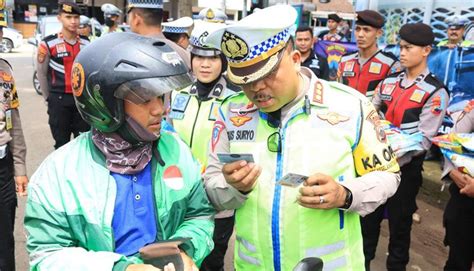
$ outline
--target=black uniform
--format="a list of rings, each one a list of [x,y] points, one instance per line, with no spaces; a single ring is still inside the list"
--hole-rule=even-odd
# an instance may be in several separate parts
[[[302,61],[301,65],[310,69],[314,72],[317,77],[325,80],[329,80],[329,68],[328,64],[327,59],[317,54],[316,54],[312,49],[310,55],[303,63]]]

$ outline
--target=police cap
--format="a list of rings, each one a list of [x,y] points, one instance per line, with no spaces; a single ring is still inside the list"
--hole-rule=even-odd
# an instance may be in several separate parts
[[[75,3],[74,3],[63,1],[64,2],[59,2],[59,13],[63,13],[72,14],[81,15],[81,10],[79,6]]]
[[[385,21],[382,15],[379,13],[373,10],[365,10],[357,12],[357,19],[356,24],[359,25],[366,25],[371,26],[375,28],[382,28],[384,25]]]
[[[104,16],[108,17],[113,16],[120,16],[120,15],[122,12],[119,8],[112,4],[108,3],[101,5],[101,9],[104,14]]]
[[[434,34],[431,27],[423,23],[415,23],[413,24],[406,24],[402,26],[399,32],[400,38],[411,44],[419,46],[427,46],[433,44],[434,40]]]
[[[333,20],[337,22],[337,23],[341,22],[342,18],[340,17],[335,13],[331,14],[328,15],[328,20]]]
[[[265,77],[277,68],[283,55],[288,41],[295,31],[296,27],[297,12],[291,5],[274,5],[252,14],[233,24],[210,33],[206,41],[208,45],[221,50],[228,60],[227,76],[233,83],[242,85],[252,83]]]
[[[459,29],[463,27],[469,23],[469,20],[463,16],[454,15],[449,17],[444,21],[448,24],[449,29]]]
[[[186,16],[173,21],[165,22],[167,23],[162,23],[164,33],[184,33],[188,34],[188,33],[190,29],[193,25],[193,19],[189,17]]]
[[[227,16],[222,10],[213,8],[203,8],[199,13],[197,17],[199,19],[205,21],[211,22],[224,23],[228,18]]]
[[[128,0],[128,3],[127,10],[129,10],[132,8],[139,8],[158,9],[162,9],[163,7],[163,0]]]

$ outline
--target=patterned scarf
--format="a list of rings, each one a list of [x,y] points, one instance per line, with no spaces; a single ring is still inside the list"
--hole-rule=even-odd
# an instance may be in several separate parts
[[[141,172],[151,160],[152,156],[152,150],[153,142],[158,139],[159,135],[153,135],[143,128],[131,118],[127,116],[125,125],[127,125],[129,129],[133,130],[142,140],[140,140],[141,144],[133,145],[125,140],[119,133],[115,132],[109,133],[105,133],[95,129],[92,130],[92,139],[95,145],[105,156],[107,168],[112,172],[122,174],[135,174]]]

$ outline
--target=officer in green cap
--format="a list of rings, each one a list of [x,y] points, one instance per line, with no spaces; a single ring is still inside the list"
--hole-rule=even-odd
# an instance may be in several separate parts
[[[296,10],[288,5],[276,5],[262,10],[209,35],[207,42],[216,48],[220,48],[228,61],[227,75],[232,82],[241,86],[244,91],[228,98],[223,102],[213,129],[207,166],[204,178],[207,194],[217,210],[235,209],[236,252],[234,265],[236,270],[291,270],[302,261],[319,258],[327,269],[364,270],[364,258],[359,217],[373,211],[396,191],[399,181],[399,167],[378,123],[378,116],[370,101],[354,90],[338,83],[319,80],[307,67],[301,67],[301,55],[294,47],[294,42],[291,37],[295,30]]]

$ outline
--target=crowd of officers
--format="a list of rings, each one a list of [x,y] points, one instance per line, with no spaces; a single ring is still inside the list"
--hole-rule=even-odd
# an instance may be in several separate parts
[[[305,264],[304,258],[318,259],[324,270],[370,270],[379,238],[381,220],[388,218],[390,235],[386,270],[405,270],[409,260],[410,235],[417,194],[422,182],[423,161],[447,111],[449,95],[442,82],[429,71],[427,61],[435,38],[431,27],[421,23],[403,25],[399,32],[400,58],[377,48],[377,40],[381,37],[385,19],[375,10],[358,11],[354,34],[359,51],[342,56],[336,75],[329,75],[328,60],[312,51],[316,40],[310,27],[295,28],[296,12],[291,6],[279,5],[261,10],[231,25],[226,25],[226,14],[216,9],[203,9],[198,20],[184,18],[162,24],[163,6],[160,0],[128,0],[127,21],[132,33],[109,34],[122,31],[118,23],[122,12],[110,3],[102,6],[106,27],[100,38],[95,38],[93,25],[75,3],[60,2],[58,19],[63,25],[61,32],[46,37],[37,48],[38,76],[47,108],[56,151],[46,159],[31,179],[25,219],[32,270],[157,270],[137,255],[141,247],[159,241],[182,237],[191,239],[179,245],[179,254],[186,270],[223,270],[227,245],[235,228],[236,235],[235,270],[289,270]],[[25,160],[26,150],[18,110],[19,103],[11,67],[3,58],[0,64],[2,108],[0,112],[0,235],[0,270],[15,270],[13,231],[17,192],[25,194],[27,183]],[[474,256],[471,248],[474,241],[474,179],[446,161],[442,178],[452,180],[450,200],[446,208],[444,222],[449,255],[444,270],[470,270]],[[422,151],[407,152],[398,158],[389,145],[380,124],[380,118],[386,119],[408,134],[423,133]],[[456,17],[450,22],[447,41],[440,41],[440,46],[472,46],[462,39],[465,21]],[[474,116],[471,103],[464,111],[453,114],[455,132],[472,133]],[[341,19],[336,13],[328,16],[329,33],[322,40],[343,42],[346,38],[337,31]],[[254,161],[222,162],[218,154],[252,154]],[[289,173],[303,175],[298,188],[278,184]],[[159,267],[174,271],[173,265]],[[335,76],[339,82],[328,81]]]

